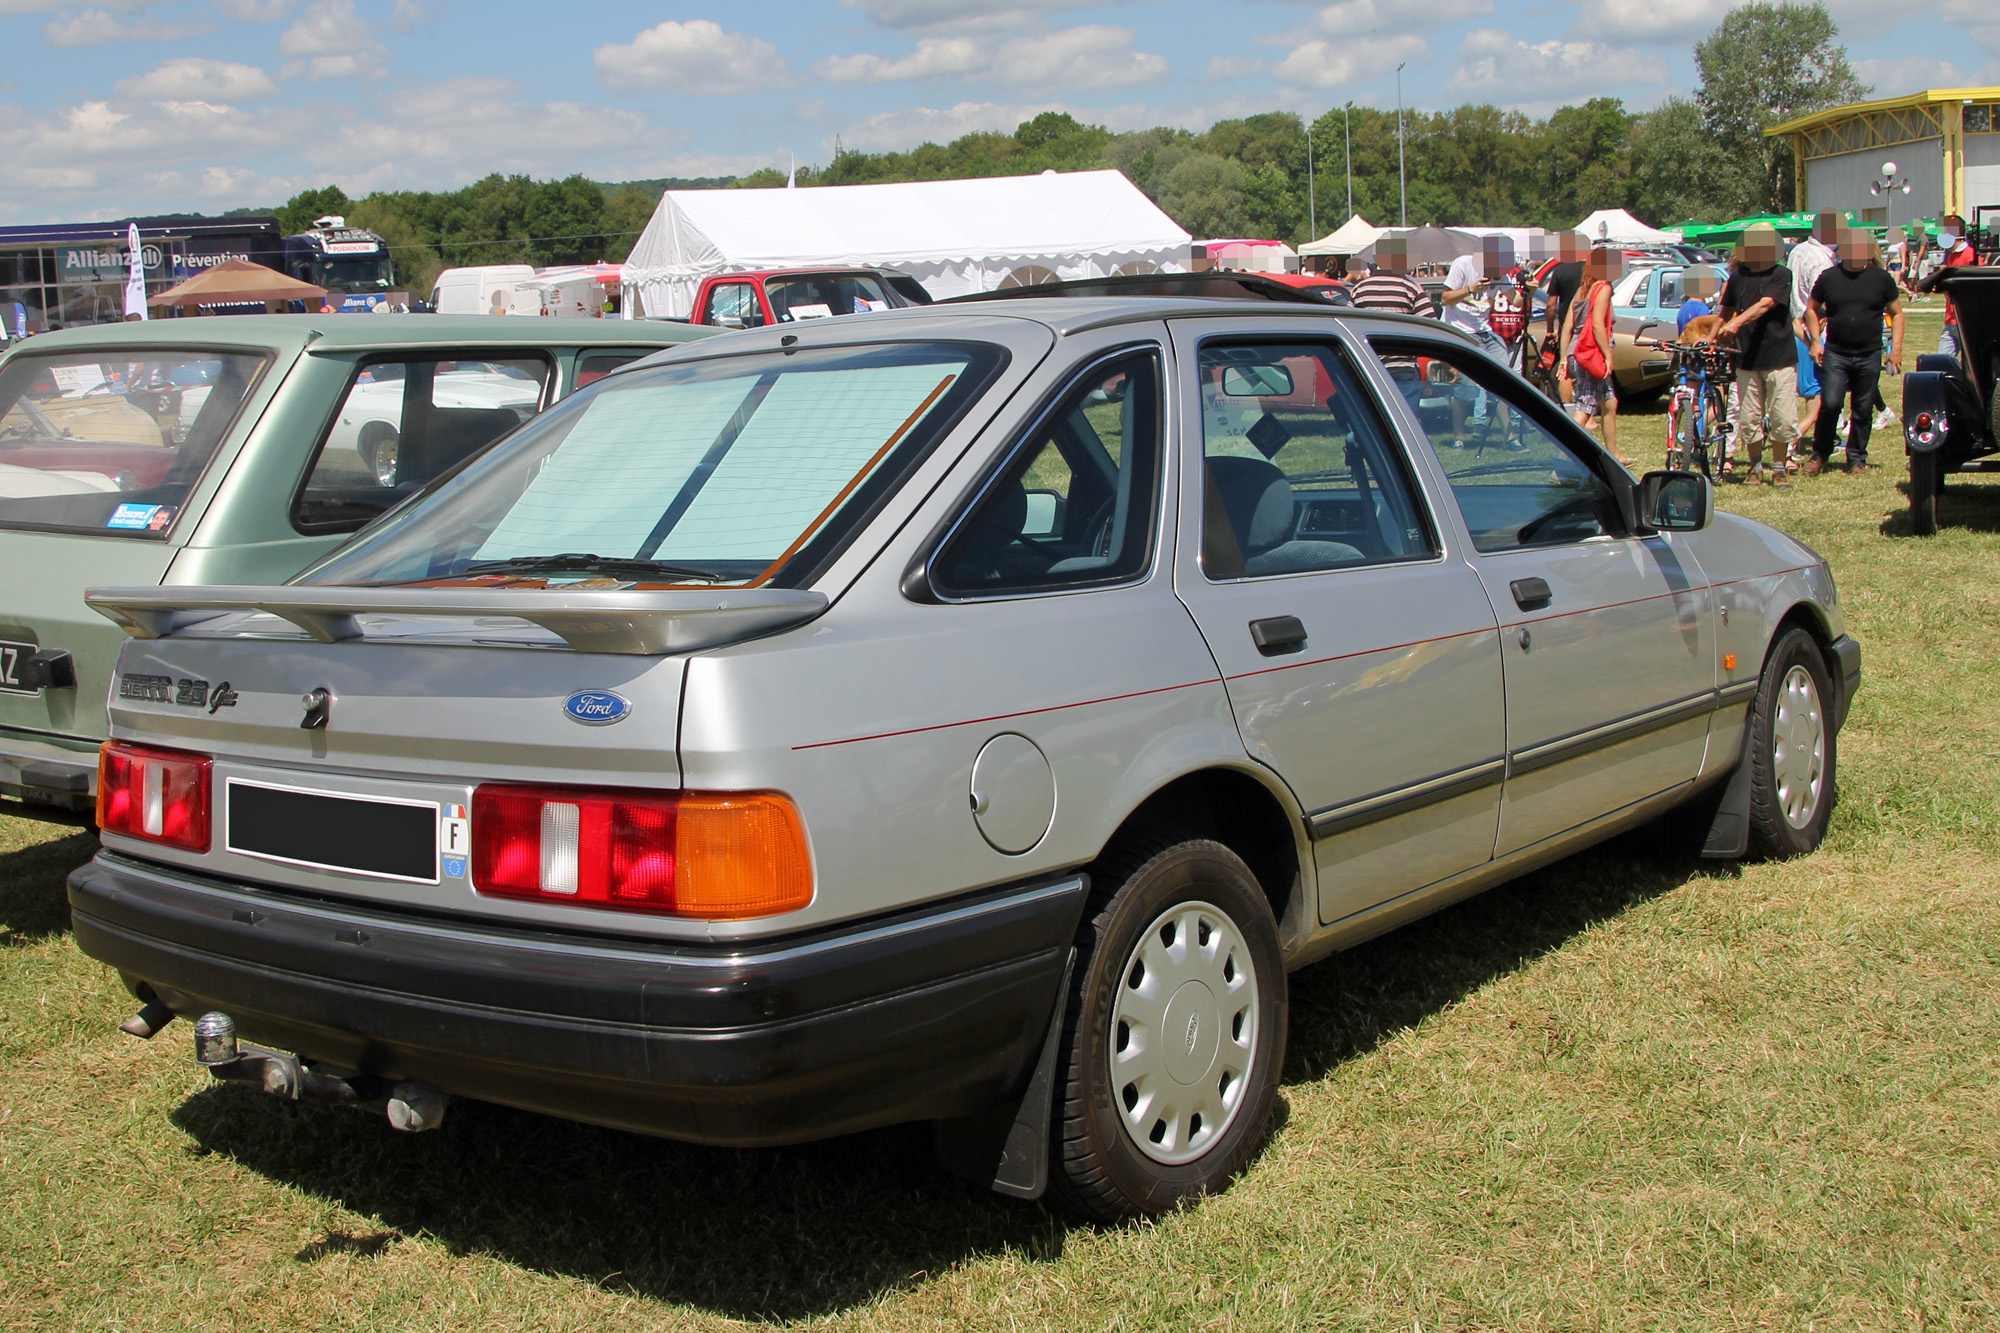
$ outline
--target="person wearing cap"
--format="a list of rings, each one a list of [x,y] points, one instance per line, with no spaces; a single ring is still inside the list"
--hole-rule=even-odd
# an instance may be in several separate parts
[[[1745,230],[1736,254],[1737,263],[1721,295],[1719,340],[1734,341],[1739,353],[1739,415],[1736,437],[1748,450],[1749,470],[1745,480],[1754,485],[1765,482],[1764,447],[1768,441],[1773,450],[1771,481],[1783,486],[1790,483],[1783,461],[1798,435],[1795,392],[1797,357],[1791,318],[1792,274],[1779,260],[1779,239],[1774,228],[1762,222]]]
[[[1957,214],[1947,214],[1939,219],[1937,234],[1938,249],[1944,254],[1938,267],[1918,285],[1917,290],[1927,293],[1936,291],[1942,278],[1950,269],[1974,264],[1977,260],[1974,248],[1966,238],[1964,219]],[[1944,326],[1937,349],[1939,353],[1962,360],[1957,311],[1953,302],[1947,294]]]

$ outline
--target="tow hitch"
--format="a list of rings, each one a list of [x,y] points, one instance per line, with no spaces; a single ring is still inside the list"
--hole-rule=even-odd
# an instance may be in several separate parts
[[[400,1131],[419,1132],[437,1128],[445,1118],[450,1099],[446,1093],[417,1082],[389,1080],[376,1076],[307,1065],[299,1056],[239,1041],[233,1019],[220,1011],[204,1014],[195,1024],[195,1060],[218,1079],[246,1083],[293,1102],[311,1102],[385,1113],[390,1124]]]

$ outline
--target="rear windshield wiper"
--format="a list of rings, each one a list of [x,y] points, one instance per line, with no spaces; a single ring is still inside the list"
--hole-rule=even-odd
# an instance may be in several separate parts
[[[586,553],[568,553],[544,556],[521,557],[471,563],[459,575],[555,573],[564,572],[592,573],[639,578],[668,577],[679,579],[695,579],[711,583],[723,581],[727,576],[714,571],[636,557],[607,557]]]

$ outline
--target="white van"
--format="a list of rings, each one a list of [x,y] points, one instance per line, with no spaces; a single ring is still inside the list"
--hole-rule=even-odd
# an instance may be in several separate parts
[[[537,316],[542,313],[542,293],[526,285],[534,281],[537,272],[531,265],[517,264],[460,267],[444,270],[437,279],[431,299],[434,312],[442,314],[507,314]]]

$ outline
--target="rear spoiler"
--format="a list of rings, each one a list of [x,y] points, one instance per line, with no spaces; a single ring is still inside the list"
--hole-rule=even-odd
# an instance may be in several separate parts
[[[789,627],[817,617],[830,603],[825,594],[790,589],[632,590],[461,589],[318,585],[310,586],[108,587],[87,590],[85,601],[137,638],[160,638],[231,613],[263,612],[286,620],[322,643],[366,640],[371,617],[517,618],[553,632],[578,652],[635,655],[657,655],[693,651]]]

